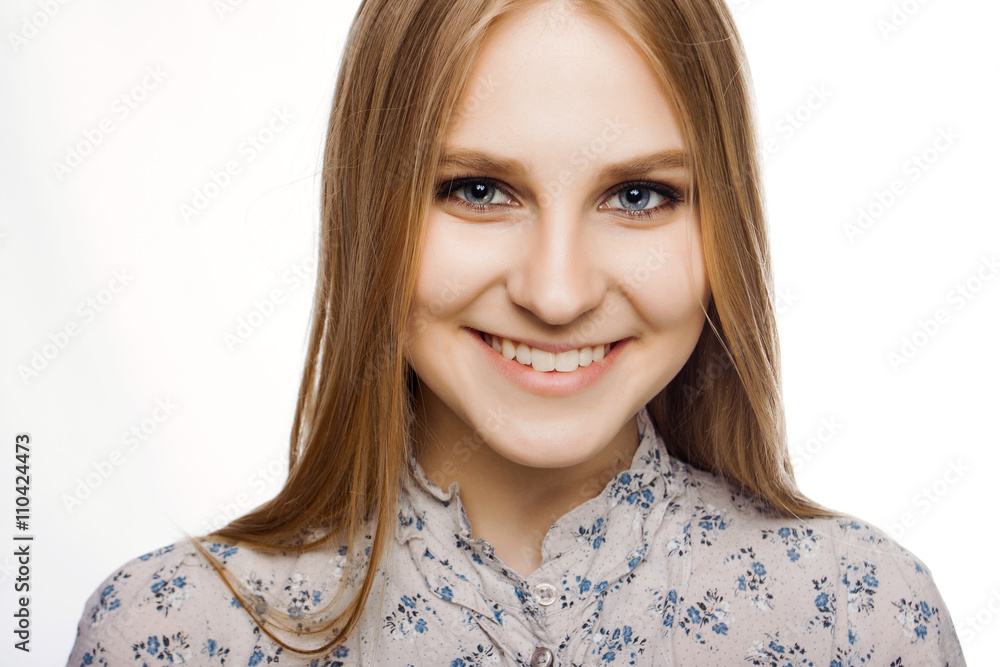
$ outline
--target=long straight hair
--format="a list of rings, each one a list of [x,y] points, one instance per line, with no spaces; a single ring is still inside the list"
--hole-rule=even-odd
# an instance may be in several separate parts
[[[702,333],[691,356],[675,378],[648,403],[650,413],[672,456],[728,480],[778,517],[844,516],[809,499],[797,489],[787,447],[769,246],[765,220],[751,84],[741,39],[723,0],[363,0],[354,19],[339,69],[324,154],[318,272],[307,358],[291,431],[288,478],[276,497],[220,529],[192,541],[263,631],[284,648],[307,656],[323,653],[343,642],[358,625],[396,527],[400,487],[413,441],[415,373],[404,358],[404,336],[414,289],[423,229],[431,202],[439,155],[477,56],[498,20],[530,5],[545,4],[553,22],[568,19],[578,10],[616,26],[658,75],[671,98],[690,156],[711,297]],[[329,620],[311,626],[254,603],[256,599],[199,540],[226,539],[268,552],[303,552],[346,538],[349,568],[337,597],[345,592],[348,582],[360,582],[344,607]],[[269,624],[307,637],[334,630],[333,638],[318,649],[295,648],[274,635]],[[363,538],[372,538],[368,552],[357,549]]]

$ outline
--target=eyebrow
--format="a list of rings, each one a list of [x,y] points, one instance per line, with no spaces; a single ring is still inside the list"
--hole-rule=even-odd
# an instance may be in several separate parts
[[[671,149],[637,156],[621,162],[603,166],[598,175],[599,180],[621,180],[661,169],[686,169],[690,167],[689,153],[681,149]],[[514,159],[496,157],[480,151],[457,151],[442,154],[439,166],[451,165],[465,167],[473,171],[498,173],[523,178],[527,178],[527,169],[522,163]]]

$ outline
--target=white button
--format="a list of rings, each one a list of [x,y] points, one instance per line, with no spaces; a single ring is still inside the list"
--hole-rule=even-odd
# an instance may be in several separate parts
[[[553,663],[553,656],[551,651],[545,647],[536,647],[531,657],[530,662],[530,667],[550,667]]]
[[[549,583],[538,583],[535,588],[535,598],[539,605],[550,606],[556,599],[556,590],[555,586]]]

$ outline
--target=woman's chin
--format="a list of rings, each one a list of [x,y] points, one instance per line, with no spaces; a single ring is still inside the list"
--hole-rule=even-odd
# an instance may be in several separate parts
[[[533,468],[566,468],[584,464],[600,454],[614,436],[603,439],[587,424],[579,424],[575,427],[568,429],[561,425],[553,424],[548,426],[535,424],[530,421],[521,421],[495,438],[487,439],[487,443],[496,454],[517,465]]]

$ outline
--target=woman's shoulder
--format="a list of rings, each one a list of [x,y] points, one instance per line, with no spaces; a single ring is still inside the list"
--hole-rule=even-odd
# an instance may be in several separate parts
[[[948,607],[927,564],[913,552],[877,526],[857,516],[846,514],[839,517],[820,517],[781,527],[775,534],[782,549],[786,539],[794,541],[796,528],[814,533],[819,539],[819,545],[836,563],[836,585],[815,593],[812,603],[817,618],[836,616],[833,628],[841,638],[833,665],[862,664],[884,660],[886,664],[932,664],[959,667],[966,664],[955,626]],[[812,584],[826,573],[808,569]]]
[[[84,604],[68,665],[115,664],[140,660],[149,665],[188,663],[211,665],[245,662],[256,664],[273,660],[282,650],[267,638],[212,565],[187,538],[132,558],[107,575],[94,590]],[[269,552],[227,541],[202,538],[199,543],[225,570],[238,589],[248,592],[257,613],[270,606],[291,614],[308,612],[322,605],[335,590],[338,577],[346,563],[341,549],[318,549],[302,552]]]
[[[192,638],[203,636],[202,627],[227,616],[220,608],[229,604],[230,592],[211,568],[205,569],[195,548],[188,540],[180,540],[133,558],[116,568],[99,583],[84,604],[68,665],[114,664],[141,659],[149,664],[161,664],[193,662],[200,658],[206,664],[222,663],[227,652],[223,643],[211,636],[205,636],[206,645],[192,644]],[[215,549],[221,560],[231,556],[220,542]],[[221,633],[222,628],[217,626],[212,629]]]
[[[713,553],[728,561],[767,561],[777,574],[779,570],[808,571],[813,574],[837,573],[836,578],[843,582],[856,573],[875,569],[919,589],[934,585],[929,568],[921,559],[876,525],[852,514],[840,511],[834,516],[783,516],[720,477],[701,470],[691,469],[687,505],[690,541],[694,550],[714,561]]]
[[[823,630],[835,635],[838,656],[830,665],[876,662],[888,664],[895,659],[938,659],[934,664],[965,665],[951,616],[927,564],[877,525],[849,513],[817,517],[782,517],[710,473],[698,470],[691,473],[687,523],[692,564],[692,584],[697,587],[702,581],[731,579],[733,598],[761,611],[784,613],[790,618],[806,618],[811,632]]]
[[[683,463],[676,476],[682,483],[684,500],[675,504],[677,510],[684,509],[694,545],[727,547],[739,542],[754,546],[748,551],[779,551],[791,563],[806,564],[823,555],[837,559],[848,553],[865,553],[870,559],[884,561],[892,560],[919,573],[926,572],[926,566],[912,553],[875,525],[849,513],[839,512],[834,516],[783,516],[764,502],[756,500],[733,483],[715,474]]]

